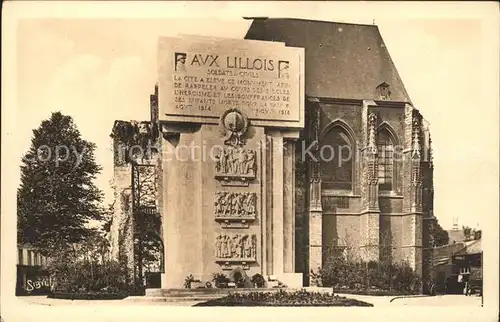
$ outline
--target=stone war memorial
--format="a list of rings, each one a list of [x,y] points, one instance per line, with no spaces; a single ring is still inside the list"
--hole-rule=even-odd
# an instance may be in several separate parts
[[[267,279],[271,276],[289,287],[300,287],[314,284],[310,271],[316,271],[330,261],[350,253],[366,261],[388,260],[393,263],[408,262],[424,282],[430,273],[430,247],[429,228],[433,220],[433,195],[431,141],[427,122],[412,104],[380,34],[377,26],[290,19],[254,19],[244,40],[195,36],[161,37],[158,41],[158,80],[151,98],[151,119],[147,121],[116,121],[113,130],[115,203],[111,239],[113,257],[126,261],[131,278],[144,275],[143,268],[136,265],[138,250],[146,238],[157,239],[161,246],[158,269],[162,289],[182,288],[187,275],[203,282],[211,281],[215,273],[228,273],[237,268],[245,271],[249,277],[257,273]],[[148,216],[156,219],[158,224],[145,228]],[[139,221],[147,233],[137,234]]]

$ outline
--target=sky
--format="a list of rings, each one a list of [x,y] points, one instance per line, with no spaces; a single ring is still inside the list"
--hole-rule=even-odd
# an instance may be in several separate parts
[[[207,4],[198,3],[195,11],[190,11],[188,5],[170,6],[183,14],[152,18],[124,17],[117,19],[101,16],[97,13],[78,19],[55,19],[48,17],[19,20],[17,32],[17,104],[15,110],[15,156],[18,163],[29,147],[33,129],[38,127],[41,121],[50,117],[51,112],[58,111],[73,117],[84,138],[97,144],[96,157],[104,170],[95,183],[106,193],[106,202],[111,202],[113,197],[109,184],[113,168],[110,133],[115,120],[149,120],[149,98],[157,78],[156,61],[156,44],[158,36],[174,36],[179,33],[221,37],[243,38],[250,24],[243,16],[276,16],[278,4],[260,4],[260,13],[255,5]],[[498,214],[494,211],[498,197],[498,95],[487,89],[499,90],[490,82],[492,65],[485,63],[494,55],[484,21],[479,18],[488,11],[462,9],[455,17],[449,13],[456,9],[444,10],[442,16],[432,14],[388,16],[387,10],[373,10],[368,7],[357,14],[345,14],[334,4],[319,2],[305,5],[290,3],[280,9],[280,17],[287,17],[378,25],[384,41],[414,104],[430,123],[435,157],[435,214],[443,228],[451,229],[454,217],[458,218],[459,224],[473,227]],[[19,177],[12,182],[17,186]]]

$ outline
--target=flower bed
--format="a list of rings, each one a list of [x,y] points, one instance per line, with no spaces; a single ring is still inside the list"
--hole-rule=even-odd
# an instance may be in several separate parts
[[[49,298],[59,299],[76,300],[120,300],[125,298],[129,295],[125,293],[118,293],[96,292],[84,292],[80,293],[60,292],[54,292],[48,295]]]
[[[221,298],[200,303],[194,306],[261,306],[288,307],[292,306],[296,307],[305,306],[360,306],[371,307],[373,304],[357,300],[326,293],[310,292],[303,290],[292,292],[281,290],[277,292],[253,292],[245,294],[237,293],[233,293]]]

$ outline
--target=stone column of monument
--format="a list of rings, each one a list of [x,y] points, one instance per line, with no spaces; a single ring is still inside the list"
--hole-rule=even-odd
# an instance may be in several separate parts
[[[421,128],[422,118],[418,111],[409,104],[405,105],[405,126],[404,139],[403,162],[403,227],[406,227],[402,235],[402,244],[403,256],[409,263],[420,277],[422,273],[422,224],[423,220],[422,203],[422,162],[422,151],[421,147],[422,137]]]
[[[295,202],[294,198],[295,156],[295,146],[294,140],[298,139],[299,134],[298,131],[290,131],[269,129],[267,133],[270,146],[268,157],[270,162],[267,163],[270,175],[267,179],[270,184],[268,192],[268,204],[273,206],[270,209],[270,215],[271,225],[267,227],[268,240],[272,246],[270,255],[272,264],[271,269],[268,273],[276,276],[287,285],[302,285],[302,276],[295,273],[294,251],[295,237]]]
[[[309,156],[307,161],[308,165],[309,173],[308,177],[309,181],[308,229],[308,267],[309,283],[312,287],[314,283],[310,275],[311,270],[318,271],[322,266],[322,254],[323,250],[322,239],[322,217],[321,180],[319,152],[320,113],[319,105],[311,105],[311,124],[309,136],[310,139],[308,143],[313,145],[311,151],[315,158]]]
[[[295,198],[295,153],[296,155],[295,146],[295,139],[284,139],[284,158],[283,162],[284,176],[283,175],[284,184],[283,190],[284,200],[283,238],[284,264],[284,273],[295,273],[295,240],[296,238],[295,233],[296,229],[295,220],[296,213],[295,209],[296,205]]]
[[[378,154],[376,142],[377,130],[376,132],[377,124],[376,104],[372,101],[363,101],[363,107],[362,116],[364,132],[363,139],[363,147],[361,152],[362,158],[361,190],[362,204],[362,209],[360,218],[361,232],[360,254],[363,259],[367,261],[373,260],[378,261],[379,259],[380,247],[379,243],[380,213],[378,198]]]
[[[199,278],[202,272],[203,260],[202,248],[203,236],[201,215],[203,215],[202,202],[201,203],[203,183],[201,159],[199,153],[195,153],[192,158],[187,149],[176,149],[177,145],[187,146],[201,143],[201,134],[200,127],[196,125],[174,128],[163,127],[162,160],[163,176],[162,185],[166,188],[163,192],[163,230],[165,253],[165,272],[162,279],[162,288],[179,288],[183,287],[184,278],[191,274]]]

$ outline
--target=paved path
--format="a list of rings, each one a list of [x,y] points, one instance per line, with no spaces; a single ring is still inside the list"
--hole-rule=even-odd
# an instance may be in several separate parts
[[[109,322],[120,321],[149,322],[179,322],[179,316],[186,318],[190,322],[205,320],[213,308],[190,308],[198,302],[165,302],[116,300],[98,301],[78,300],[80,301],[49,299],[43,296],[21,297],[8,304],[2,303],[2,316],[5,322],[48,321],[66,321],[75,322],[102,321]],[[431,307],[445,313],[454,321],[485,321],[476,315],[482,312],[486,313],[481,307],[481,298],[476,296],[468,297],[461,295],[450,295],[430,297],[423,297],[401,298],[391,301],[392,297],[385,296],[381,297],[346,294],[338,294],[340,295],[374,304],[375,308],[390,309],[386,312],[392,312],[400,315],[397,320],[406,319],[408,310],[398,311],[406,306],[420,306],[428,310],[415,309],[421,313],[432,312]],[[309,320],[311,316],[325,311],[320,308],[293,310],[286,309],[280,312],[281,320],[304,318]],[[254,321],[255,314],[259,312],[265,317],[268,311],[256,309],[253,314],[237,317],[241,322]],[[362,314],[364,319],[369,319],[377,311],[370,308],[364,308],[360,310],[352,309],[357,314]],[[218,322],[234,322],[235,314],[224,314],[217,317]],[[350,309],[340,308],[334,311],[336,316],[346,314],[346,318],[341,320],[347,320],[352,314]],[[477,310],[474,315],[464,314],[471,310]]]
[[[393,300],[390,304],[396,306],[437,306],[444,307],[448,306],[459,307],[481,307],[481,297],[473,295],[474,296],[454,295],[437,295],[439,296],[427,297],[421,297],[399,298]]]
[[[398,298],[391,296],[373,296],[349,294],[343,294],[335,293],[339,295],[370,303],[377,307],[382,306],[443,306],[466,307],[481,307],[481,298],[477,296],[451,295],[429,296],[422,296]],[[189,307],[201,302],[199,301],[161,302],[149,300],[106,300],[94,300],[90,301],[86,300],[70,300],[50,299],[44,296],[31,296],[18,299],[28,305],[59,306],[98,307],[100,308],[122,306],[176,306]]]
[[[54,299],[48,298],[45,296],[31,296],[25,297],[19,299],[28,305],[57,306],[75,306],[82,307],[87,306],[100,307],[100,308],[108,306],[110,307],[123,306],[133,306],[137,305],[144,306],[155,306],[159,305],[166,306],[192,306],[200,302],[198,301],[165,302],[147,301],[131,301],[126,299],[122,300],[74,300]]]

